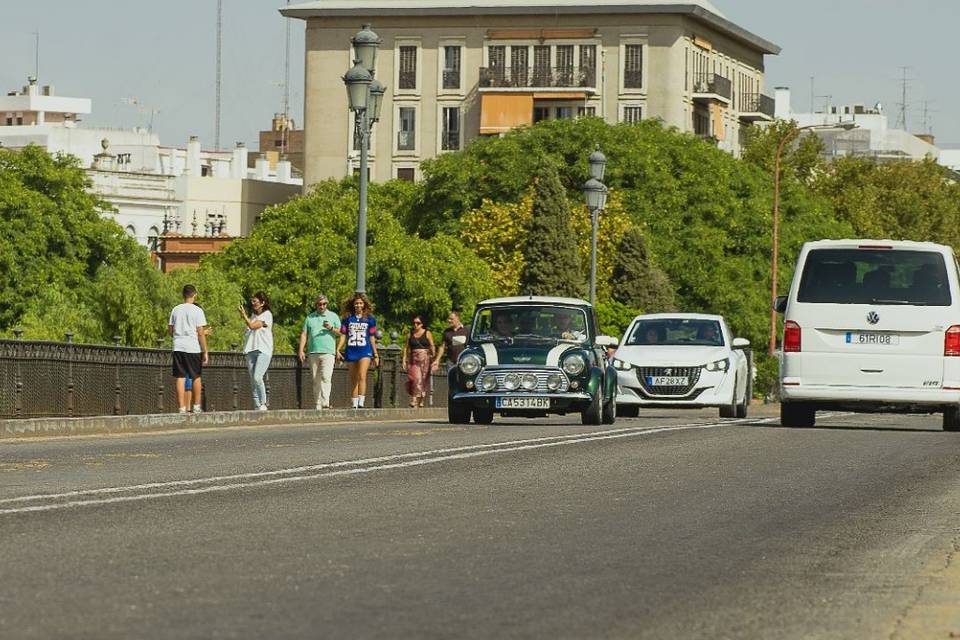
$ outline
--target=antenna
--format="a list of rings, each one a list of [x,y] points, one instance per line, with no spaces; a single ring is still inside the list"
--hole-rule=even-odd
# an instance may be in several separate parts
[[[222,68],[221,56],[222,48],[222,16],[223,0],[217,0],[216,37],[216,74],[215,97],[215,116],[214,147],[216,151],[220,149],[221,97],[221,90]]]
[[[895,128],[907,130],[908,108],[908,102],[907,97],[910,80],[908,77],[908,70],[912,67],[904,66],[900,68],[902,72],[901,87],[901,102],[898,103],[899,113]]]
[[[40,34],[39,29],[34,32],[35,38],[35,71],[34,76],[39,84],[39,61],[40,39]]]
[[[922,103],[922,119],[921,130],[928,135],[933,135],[932,126],[932,120],[931,114],[936,112],[936,110],[929,109],[930,102],[924,100]]]

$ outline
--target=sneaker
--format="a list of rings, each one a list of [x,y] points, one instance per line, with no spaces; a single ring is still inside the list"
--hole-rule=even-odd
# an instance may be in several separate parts
[[[267,405],[260,405],[257,409],[257,410],[262,411],[267,411],[268,409]]]
[[[201,405],[197,404],[196,403],[193,407],[192,411],[195,415],[196,414],[202,413],[202,409]]]
[[[188,413],[187,407],[181,407],[183,406],[179,407],[179,414],[184,414]]]

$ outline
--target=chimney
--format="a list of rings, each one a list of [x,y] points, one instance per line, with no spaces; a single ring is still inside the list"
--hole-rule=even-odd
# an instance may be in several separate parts
[[[187,148],[187,175],[198,177],[202,175],[200,158],[201,148],[198,136],[190,136]]]
[[[790,119],[792,111],[791,104],[791,96],[789,87],[775,87],[775,118],[779,119],[788,120]]]
[[[233,154],[231,165],[231,177],[242,179],[247,177],[248,157],[248,150],[243,142],[237,142]]]
[[[290,161],[283,157],[277,164],[276,168],[277,174],[277,181],[288,185],[291,182],[292,168]]]
[[[266,181],[269,177],[269,160],[263,157],[258,157],[255,162],[255,179]]]

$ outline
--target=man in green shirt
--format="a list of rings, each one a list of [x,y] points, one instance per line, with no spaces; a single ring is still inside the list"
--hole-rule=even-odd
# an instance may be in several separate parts
[[[319,295],[315,302],[315,311],[310,313],[305,319],[299,342],[298,355],[301,362],[308,361],[310,366],[317,409],[331,408],[330,397],[332,376],[335,360],[337,340],[340,334],[341,323],[337,314],[329,310],[327,296]]]

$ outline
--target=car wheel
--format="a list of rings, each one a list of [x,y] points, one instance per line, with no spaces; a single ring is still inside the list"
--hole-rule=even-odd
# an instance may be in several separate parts
[[[617,411],[618,417],[626,417],[635,418],[639,416],[639,412],[640,408],[639,405],[617,405]]]
[[[944,409],[942,426],[944,431],[956,432],[960,430],[960,407],[949,407]]]
[[[591,402],[587,409],[581,411],[581,416],[582,424],[587,425],[600,425],[603,419],[603,403],[602,401],[601,392],[598,392]]]
[[[473,408],[473,419],[476,424],[489,424],[493,423],[494,413],[493,409],[480,408]]]
[[[781,425],[785,427],[813,427],[815,424],[815,416],[816,412],[814,407],[803,403],[782,403],[780,409]]]
[[[448,400],[448,422],[452,424],[466,424],[470,422],[471,412],[470,406]]]
[[[736,404],[735,413],[735,417],[742,419],[747,417],[751,395],[750,394],[749,383],[744,390],[743,398],[741,402]]]
[[[608,402],[604,403],[602,419],[603,424],[614,424],[617,417],[617,410],[616,397],[614,394]]]
[[[736,391],[738,380],[735,378],[732,396],[730,404],[719,408],[719,416],[722,418],[733,418],[737,417]]]

